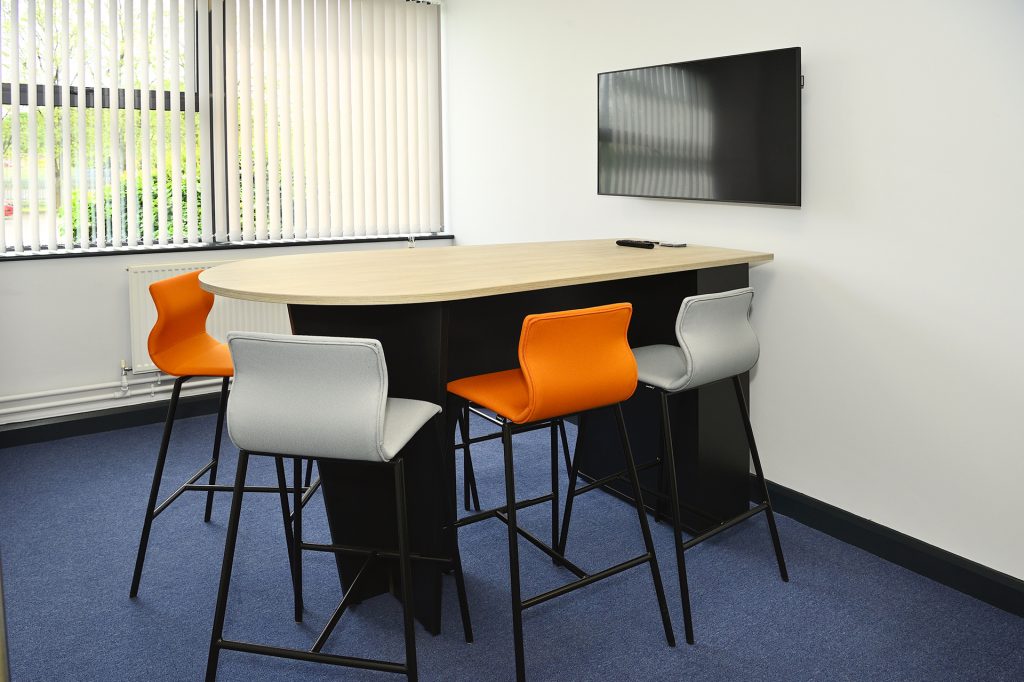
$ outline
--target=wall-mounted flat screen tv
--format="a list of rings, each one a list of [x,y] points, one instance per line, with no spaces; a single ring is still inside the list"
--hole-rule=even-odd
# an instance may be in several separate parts
[[[801,205],[801,51],[798,47],[603,73],[598,75],[598,194],[788,205]]]

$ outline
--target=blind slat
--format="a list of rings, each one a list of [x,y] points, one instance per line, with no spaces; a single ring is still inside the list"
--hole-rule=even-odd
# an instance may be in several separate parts
[[[291,15],[290,19],[291,31],[290,53],[292,101],[300,103],[292,124],[293,132],[292,145],[293,164],[294,237],[303,238],[307,236],[304,140],[303,129],[306,124],[302,113],[304,100],[303,96],[305,88],[303,71],[302,0],[295,0],[291,5]]]
[[[341,209],[342,236],[351,236],[355,234],[353,226],[353,156],[352,133],[353,120],[352,115],[352,80],[351,76],[352,62],[350,46],[351,16],[347,4],[340,2],[338,37],[339,80],[337,108],[340,115],[337,133],[339,140],[339,156],[338,160],[340,188],[335,187],[334,192],[340,197]]]
[[[409,49],[408,31],[407,27],[410,11],[408,3],[401,3],[398,7],[395,29],[396,93],[395,105],[397,122],[395,131],[397,152],[396,167],[397,220],[399,233],[410,232],[409,203],[409,158],[407,141],[408,137],[408,71],[413,58],[413,51]]]
[[[315,22],[314,0],[302,0],[302,63],[303,97],[302,101],[303,125],[310,138],[304,146],[304,189],[305,205],[303,227],[305,236],[314,237],[321,236],[322,226],[318,222],[317,190],[316,177],[318,145],[316,134],[316,95],[315,64],[316,55],[314,38]]]
[[[204,211],[204,216],[213,216],[213,239],[217,241],[228,241],[227,194],[227,179],[231,175],[223,150],[227,149],[228,130],[226,126],[225,94],[226,78],[222,76],[228,72],[225,53],[229,45],[233,44],[230,33],[227,29],[225,17],[225,3],[218,0],[209,0],[211,5],[210,57],[212,76],[211,84],[212,96],[212,141],[207,134],[207,140],[213,143],[208,152],[213,171],[213,211]],[[204,206],[209,206],[206,199],[204,194]],[[210,177],[208,171],[203,177]]]
[[[264,84],[264,36],[263,3],[258,1],[253,3],[252,24],[252,61],[253,67],[252,90],[253,112],[253,146],[254,154],[253,169],[254,181],[255,239],[264,241],[267,237],[266,142],[265,100],[266,94]]]
[[[383,234],[387,234],[388,220],[387,189],[387,149],[386,92],[387,88],[386,75],[386,20],[387,0],[379,0],[373,3],[373,69],[372,74],[374,96],[373,100],[374,138],[373,142],[375,219],[374,224]]]
[[[179,60],[181,39],[180,34],[180,7],[179,0],[170,0],[169,11],[168,32],[169,44],[165,46],[167,59],[170,63],[170,80],[169,89],[172,101],[170,114],[171,124],[170,150],[171,162],[171,195],[173,226],[173,244],[180,244],[184,242],[184,225],[182,199],[181,127],[182,119],[181,99],[178,95],[180,91],[181,71]]]
[[[267,237],[271,240],[280,239],[281,185],[279,175],[279,149],[280,145],[278,121],[278,108],[277,41],[278,21],[277,8],[278,2],[269,2],[267,10],[264,44],[266,63],[267,121],[267,172],[268,216]]]
[[[120,247],[123,241],[122,237],[121,192],[121,183],[119,113],[115,107],[119,88],[119,52],[118,29],[118,3],[112,0],[108,4],[109,11],[108,40],[110,55],[110,95],[112,102],[109,117],[109,146],[111,201],[111,239],[113,247]]]
[[[140,79],[141,91],[147,95],[142,98],[140,129],[140,150],[142,174],[142,191],[144,199],[142,212],[143,232],[143,245],[150,246],[153,242],[153,222],[151,153],[152,145],[150,123],[152,110],[148,94],[151,88],[151,76],[150,65],[151,57],[149,37],[151,29],[149,8],[150,4],[147,0],[141,0],[140,20],[141,34],[148,38],[140,41],[142,45],[142,71]]]
[[[291,99],[293,92],[291,85],[291,78],[293,59],[290,47],[290,27],[294,17],[287,4],[281,6],[280,26],[278,35],[279,49],[277,50],[280,88],[278,88],[279,108],[281,119],[280,141],[281,149],[281,164],[282,238],[289,239],[294,237],[294,219],[292,157]]]
[[[154,42],[156,67],[155,82],[155,89],[160,98],[155,115],[156,125],[155,151],[157,171],[156,178],[158,241],[159,245],[166,245],[168,241],[168,212],[166,187],[167,175],[166,161],[167,149],[165,129],[166,113],[162,104],[162,95],[165,79],[165,64],[166,60],[164,34],[165,28],[165,11],[164,0],[155,0],[154,15],[155,13]]]
[[[26,34],[29,51],[28,70],[28,103],[27,126],[28,170],[29,232],[30,249],[37,252],[40,246],[39,233],[38,157],[37,147],[38,133],[37,111],[38,107],[37,94],[37,85],[38,79],[36,54],[38,50],[36,39],[37,33],[34,26],[36,15],[36,0],[27,0],[27,19]]]
[[[364,236],[367,232],[367,228],[364,153],[364,112],[363,99],[364,85],[362,24],[363,0],[351,0],[350,35],[351,44],[350,49],[351,58],[350,101],[348,109],[351,113],[351,147],[353,230],[354,236]]]
[[[94,142],[93,157],[94,175],[92,200],[94,223],[94,239],[97,247],[102,248],[106,245],[104,155],[103,150],[103,110],[96,107],[93,111]],[[102,7],[100,2],[94,2],[93,25],[93,47],[92,54],[95,60],[93,67],[94,91],[102,97],[101,90],[103,82],[102,59],[103,46],[102,35]]]
[[[426,20],[427,53],[426,58],[427,81],[426,122],[428,129],[428,163],[424,171],[428,183],[429,209],[428,223],[423,227],[432,232],[440,230],[442,224],[441,161],[440,118],[441,109],[440,88],[440,40],[439,12],[436,6],[430,5],[421,8]]]
[[[385,103],[387,176],[386,181],[387,229],[389,234],[399,234],[398,183],[398,158],[397,93],[399,52],[398,47],[397,30],[404,3],[400,0],[389,0],[386,7],[385,24]]]
[[[87,129],[87,120],[86,97],[80,96],[78,100],[78,168],[76,189],[78,194],[78,246],[83,249],[88,248],[90,241],[89,216],[87,198],[89,190],[89,186],[87,174],[88,170]],[[86,16],[84,4],[79,4],[77,8],[78,30],[77,60],[79,79],[78,85],[79,93],[85,92],[87,80],[86,71]]]
[[[185,149],[187,241],[192,244],[200,242],[200,225],[197,195],[197,169],[196,100],[192,93],[197,92],[196,73],[196,59],[194,50],[185,49],[185,113],[184,117]],[[184,4],[184,34],[186,46],[195,44],[196,36],[196,8],[192,0],[187,0]]]
[[[11,218],[12,228],[11,237],[15,251],[21,253],[24,249],[22,215],[21,173],[22,159],[16,154],[12,154],[12,193],[11,202],[13,210]],[[12,9],[12,32],[11,55],[12,83],[20,85],[20,71],[22,34],[20,12],[20,2],[14,1]],[[20,96],[12,98],[11,113],[11,120],[12,150],[21,149],[21,132],[20,127],[21,111]]]
[[[2,139],[0,139],[0,252],[6,252],[7,248],[7,238],[6,233],[7,229],[6,208],[7,204],[5,170],[5,161],[3,153]],[[4,31],[3,22],[0,22],[0,44],[5,44],[4,40],[11,41],[11,36],[6,35]],[[4,82],[4,73],[2,56],[0,56],[0,85]],[[0,97],[0,121],[2,121],[5,115],[2,97]],[[14,30],[15,40],[17,35],[16,23],[10,27]]]
[[[377,223],[376,184],[377,175],[376,164],[376,118],[374,109],[376,101],[375,92],[375,61],[374,10],[375,2],[363,2],[362,20],[360,28],[363,45],[363,83],[363,137],[364,209],[366,223],[363,234],[372,234],[373,228]]]
[[[253,145],[252,122],[252,93],[250,41],[251,36],[250,5],[248,0],[240,0],[238,8],[238,72],[239,80],[238,89],[240,105],[238,114],[239,124],[239,140],[241,188],[241,240],[250,240],[254,239],[253,198],[253,172],[252,159]]]
[[[126,110],[125,119],[125,171],[127,203],[127,245],[133,246],[138,243],[139,228],[138,211],[138,168],[136,156],[136,115],[134,91],[136,84],[136,68],[134,36],[135,32],[135,11],[134,0],[125,0],[124,37]],[[140,0],[144,5],[147,0]]]
[[[326,92],[320,94],[327,96],[323,104],[325,112],[338,113],[339,65],[339,38],[338,9],[345,3],[335,2],[328,2],[324,5],[326,13],[323,22],[326,26]],[[329,174],[328,178],[329,194],[329,204],[331,223],[331,237],[341,237],[344,232],[342,212],[340,132],[339,126],[330,121],[328,127]]]
[[[317,135],[316,156],[318,222],[320,237],[329,237],[334,233],[330,208],[329,132],[328,111],[327,105],[328,97],[327,63],[330,58],[330,50],[327,45],[327,0],[317,0],[315,7],[315,16],[313,20],[315,28],[314,63],[315,93],[316,107],[315,111]]]
[[[58,245],[57,230],[58,207],[56,200],[55,173],[55,154],[56,150],[55,139],[54,68],[54,0],[45,0],[44,11],[44,42],[43,55],[44,59],[43,70],[45,99],[44,103],[45,133],[45,198],[46,214],[45,225],[47,238],[46,243],[49,249],[56,250]]]
[[[201,212],[200,231],[200,241],[210,244],[213,240],[213,223],[212,216],[214,207],[212,186],[212,150],[211,146],[212,132],[208,127],[210,123],[216,127],[216,123],[211,118],[211,84],[210,75],[212,46],[210,40],[210,9],[208,0],[197,0],[196,9],[198,30],[197,45],[211,47],[198,50],[199,131],[199,160],[198,158],[200,205],[206,209]]]
[[[224,7],[225,66],[224,71],[226,75],[224,104],[226,127],[226,174],[227,200],[225,204],[227,235],[229,241],[238,241],[241,237],[239,202],[240,191],[239,144],[239,113],[236,104],[239,98],[238,75],[239,61],[236,56],[238,47],[238,25],[237,6],[235,0],[226,0]]]

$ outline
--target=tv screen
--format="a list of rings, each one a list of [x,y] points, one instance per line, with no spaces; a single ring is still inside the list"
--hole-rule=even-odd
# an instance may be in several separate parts
[[[801,205],[801,156],[801,59],[798,47],[603,73],[598,75],[598,194],[789,205]]]

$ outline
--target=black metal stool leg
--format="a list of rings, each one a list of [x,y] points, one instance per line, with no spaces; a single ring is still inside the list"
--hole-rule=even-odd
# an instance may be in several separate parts
[[[765,511],[779,569],[780,575],[783,581],[788,582],[789,578],[774,517],[773,511],[753,433],[745,398],[739,377],[735,376],[732,380],[742,416],[747,438],[756,475],[759,482],[766,507]]]
[[[564,422],[564,418],[558,418],[556,421],[560,432],[564,458],[567,475],[571,469],[572,464],[569,449],[565,426]]]
[[[550,454],[552,499],[551,502],[551,544],[552,548],[557,547],[560,539],[559,528],[559,483],[558,460],[558,432],[557,423],[553,421],[550,428]],[[552,557],[552,562],[557,565],[560,564],[558,560]]]
[[[623,451],[634,496],[635,504],[639,519],[646,550],[650,557],[649,563],[667,640],[670,646],[675,646],[675,640],[654,547],[643,503],[641,490],[635,462],[629,442],[622,410],[621,404],[616,404],[614,409]]]
[[[464,638],[467,643],[472,643],[474,639],[468,603],[468,600],[456,530],[453,527],[450,531],[452,548],[453,565],[453,569],[456,585],[464,634]]]
[[[212,465],[210,470],[209,485],[215,485],[216,481],[221,443],[227,403],[230,377],[224,377],[222,385],[212,457]],[[209,522],[211,518],[214,498],[214,491],[210,490],[207,494],[206,504],[204,518],[204,522]]]
[[[239,455],[224,552],[209,651],[205,678],[207,682],[213,682],[216,678],[217,668],[221,641],[223,637],[223,630],[236,541],[237,537],[242,499],[249,455],[248,451],[242,450]]]
[[[298,603],[300,596],[300,588],[295,570],[296,568],[294,556],[294,543],[288,498],[288,487],[284,467],[283,456],[274,457],[279,489],[279,496],[281,505],[286,543],[287,547],[294,602]]]
[[[130,592],[130,597],[136,597],[138,592],[157,500],[176,410],[182,385],[189,377],[178,377],[174,383],[153,478],[137,555]]]
[[[470,498],[472,498],[473,510],[480,511],[480,505],[471,453],[470,438],[470,411],[468,401],[463,406],[459,413],[458,421],[460,429],[460,436],[464,445],[463,451],[464,505],[465,510],[470,511]]]
[[[448,534],[449,549],[452,557],[452,568],[455,578],[465,641],[470,644],[473,640],[473,635],[459,545],[457,531],[453,524],[456,520],[454,488],[455,450],[454,434],[457,424],[449,417],[443,437],[448,440],[443,441],[446,445],[445,450],[446,456],[440,459],[441,467],[441,481],[451,481],[453,488],[450,495],[446,492],[442,496],[444,503],[445,523],[447,527],[443,530]],[[451,415],[455,411],[451,406],[451,396],[449,396],[449,405],[447,413]]]
[[[560,533],[560,538],[556,549],[559,554],[565,556],[570,521],[579,469],[579,449],[577,444],[576,453],[572,459],[572,464],[569,471],[569,477],[564,510]],[[563,424],[562,429],[563,448],[568,451],[567,439]]]
[[[399,558],[403,607],[404,630],[406,651],[406,673],[408,680],[417,681],[417,671],[415,633],[413,617],[414,608],[412,586],[412,577],[406,506],[406,495],[404,465],[404,460],[398,458],[394,463],[394,471]]]
[[[511,594],[516,674],[517,682],[525,682],[525,666],[519,560],[518,553],[518,539],[514,469],[512,450],[510,422],[505,420],[502,429],[502,438],[504,454],[507,523]]]
[[[312,473],[314,460],[315,459],[311,458],[307,460],[307,462],[304,483],[304,487],[308,489],[311,485],[312,479]]]
[[[294,486],[293,519],[294,526],[293,533],[294,545],[293,558],[295,591],[294,620],[301,623],[303,617],[302,564],[302,459],[295,456],[293,470]]]
[[[659,390],[661,403],[662,423],[664,446],[662,471],[666,473],[669,480],[669,484],[671,511],[671,517],[684,622],[684,630],[687,643],[694,644],[694,638],[691,608],[685,563],[681,524],[679,510],[679,499],[678,486],[667,394]]]

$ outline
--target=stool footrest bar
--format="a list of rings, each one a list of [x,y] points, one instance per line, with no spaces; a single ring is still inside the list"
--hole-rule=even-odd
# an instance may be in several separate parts
[[[340,554],[349,554],[363,556],[373,555],[381,559],[400,559],[399,552],[395,551],[345,545],[336,545],[302,542],[299,547],[304,550]],[[414,561],[425,561],[448,564],[453,562],[452,557],[440,557],[413,553],[409,553],[410,559]]]
[[[458,528],[491,518],[505,513],[505,506],[503,506],[463,517],[451,524],[450,527]],[[554,496],[550,493],[545,495],[516,502],[516,510],[551,501]]]
[[[768,505],[762,503],[735,517],[693,538],[682,545],[684,550],[688,549],[718,534],[759,513],[768,509]]]
[[[212,460],[202,467],[163,502],[157,506],[153,513],[153,519],[175,500],[201,477],[209,471],[214,465],[216,461]],[[233,490],[232,486],[226,486],[227,490]]]
[[[517,426],[513,427],[513,434],[517,434],[522,433],[549,428],[557,422],[549,421],[543,421],[521,426]],[[499,431],[481,436],[473,437],[464,442],[455,444],[454,449],[465,449],[467,443],[472,444],[493,440],[501,438],[502,434]],[[500,423],[496,422],[495,423],[500,426]]]
[[[217,648],[296,660],[329,664],[354,668],[404,674],[407,666],[391,662],[328,654],[310,652],[302,650],[264,645],[224,639],[221,639],[214,643]]]
[[[183,493],[187,491],[212,492],[231,492],[235,489],[232,485],[216,484],[205,484],[185,483],[160,504],[156,508],[153,513],[153,519],[168,507]],[[281,489],[276,486],[245,486],[242,492],[249,493],[278,493]],[[286,493],[293,493],[295,489],[292,486],[284,489]],[[204,468],[193,480],[194,480],[206,472]],[[309,490],[304,487],[303,490]]]
[[[562,555],[528,531],[518,525],[516,529],[519,535],[526,539],[571,572],[581,579],[589,575],[581,568],[577,566]],[[508,520],[507,515],[501,511],[496,512],[497,518],[507,524]]]
[[[533,597],[522,602],[522,608],[526,609],[576,590],[629,569],[648,562],[652,559],[650,554],[645,554],[619,564],[568,584]]]

